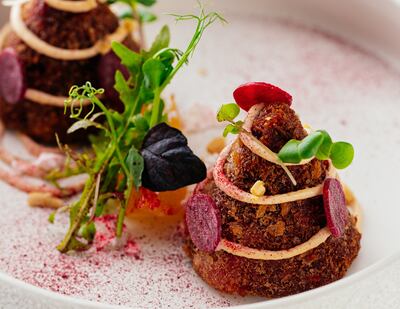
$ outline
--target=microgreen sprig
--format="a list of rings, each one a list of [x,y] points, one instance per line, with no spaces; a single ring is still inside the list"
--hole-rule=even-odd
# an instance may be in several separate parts
[[[354,156],[354,149],[352,145],[346,142],[333,142],[329,134],[323,130],[319,130],[311,133],[301,141],[293,139],[287,142],[282,148],[278,154],[278,156],[283,163],[292,163],[296,164],[302,162],[300,161],[315,157],[320,160],[325,160],[330,159],[335,167],[339,169],[345,169],[352,163]]]
[[[70,110],[70,117],[77,121],[69,128],[69,133],[92,127],[98,129],[98,134],[90,136],[93,152],[80,154],[74,152],[67,146],[61,146],[73,160],[78,167],[77,171],[85,171],[89,176],[79,200],[70,205],[70,223],[69,228],[63,240],[57,248],[62,252],[73,250],[86,249],[93,239],[95,233],[94,218],[101,215],[108,201],[112,201],[118,208],[116,228],[116,235],[121,237],[126,209],[126,205],[134,190],[138,190],[142,182],[142,174],[145,168],[144,159],[141,153],[143,141],[152,128],[167,120],[167,116],[164,111],[165,103],[161,96],[163,91],[180,69],[186,64],[196,48],[204,32],[216,20],[226,21],[216,13],[206,13],[202,7],[199,16],[193,15],[175,16],[177,20],[195,20],[197,24],[194,34],[185,51],[169,47],[170,39],[169,27],[164,26],[149,49],[136,53],[120,43],[112,42],[112,50],[120,58],[121,62],[129,71],[128,79],[118,70],[115,75],[115,88],[124,107],[122,112],[118,112],[106,107],[97,95],[103,94],[104,90],[94,88],[89,82],[82,86],[74,86],[70,92],[70,97],[66,102],[66,111]],[[86,99],[93,105],[89,112],[84,115],[83,103]],[[186,139],[181,135],[183,153],[187,156],[189,152],[184,146]],[[57,179],[63,172],[58,170],[52,174],[53,179]],[[153,4],[153,0],[136,0],[146,5]],[[74,169],[69,169],[69,173],[73,173]]]
[[[235,118],[239,115],[240,111],[240,110],[239,106],[235,103],[230,103],[222,105],[217,114],[217,121],[219,122],[223,122],[225,121],[230,123],[224,128],[223,135],[225,138],[229,133],[234,134],[239,134],[242,129],[243,123],[243,121],[234,121]]]
[[[346,142],[333,142],[327,131],[319,130],[311,133],[301,141],[293,139],[287,142],[278,154],[279,159],[284,163],[288,163],[297,164],[304,160],[310,159],[314,157],[320,160],[326,160],[330,159],[335,167],[339,169],[345,169],[352,163],[354,156],[354,149],[352,145]],[[235,118],[240,114],[240,107],[235,103],[229,103],[221,106],[217,114],[217,122],[229,122],[222,133],[225,138],[229,133],[234,134],[239,134],[243,129],[243,121],[235,121]]]

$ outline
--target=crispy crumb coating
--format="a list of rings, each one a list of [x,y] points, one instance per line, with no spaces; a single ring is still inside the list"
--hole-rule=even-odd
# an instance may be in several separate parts
[[[29,29],[42,39],[55,46],[70,49],[79,49],[91,47],[99,40],[116,30],[118,26],[118,18],[114,15],[106,4],[99,4],[97,8],[87,13],[76,14],[59,11],[50,7],[42,0],[34,0],[23,7],[22,16]],[[91,81],[94,87],[99,87],[97,66],[99,61],[99,56],[88,59],[76,61],[64,61],[50,58],[40,54],[25,44],[13,31],[5,38],[4,47],[11,47],[16,50],[24,67],[26,77],[27,87],[40,90],[56,96],[68,96],[69,89],[74,85],[82,85],[87,81]],[[25,99],[13,105],[6,102],[0,96],[0,111],[1,117],[7,127],[21,131],[29,135],[39,142],[46,143],[55,143],[55,132],[63,142],[73,142],[85,140],[86,136],[83,131],[67,136],[66,131],[72,123],[68,116],[64,114],[64,108],[39,104]],[[123,42],[130,48],[138,51],[138,45],[129,37]],[[109,106],[113,106],[111,102],[105,102]]]
[[[267,261],[246,259],[221,251],[210,254],[197,250],[189,239],[186,249],[193,261],[194,268],[207,283],[224,292],[242,295],[257,295],[271,298],[294,294],[327,284],[342,277],[360,250],[360,234],[354,227],[354,218],[348,224],[345,235],[339,238],[330,237],[324,244],[299,256],[279,261]],[[326,225],[322,196],[293,202],[268,206],[248,204],[232,199],[219,189],[211,177],[200,186],[198,191],[212,196],[221,213],[222,237],[228,240],[252,248],[268,250],[285,250],[305,242]],[[234,184],[247,192],[258,179],[265,183],[266,195],[280,194],[315,186],[323,183],[329,165],[327,161],[313,160],[305,165],[288,167],[298,183],[295,187],[282,168],[259,157],[246,148],[241,142],[236,141],[225,165],[225,173]],[[252,134],[276,153],[290,139],[303,139],[306,135],[299,119],[292,109],[286,104],[275,104],[264,108],[255,119],[252,126]]]

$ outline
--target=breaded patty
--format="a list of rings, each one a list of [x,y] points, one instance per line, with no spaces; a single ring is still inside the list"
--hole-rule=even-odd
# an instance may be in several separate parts
[[[210,254],[197,250],[189,239],[187,248],[195,269],[204,280],[219,290],[242,295],[256,295],[268,297],[277,297],[297,293],[329,283],[342,277],[359,251],[361,234],[354,228],[354,219],[350,219],[345,235],[339,238],[330,237],[324,244],[299,256],[283,260],[275,261],[253,260],[237,256],[221,251]],[[251,248],[267,250],[285,250],[306,242],[326,225],[326,221],[322,196],[276,205],[256,205],[240,202],[230,197],[220,190],[211,178],[196,191],[206,193],[213,198],[220,212],[222,229],[222,238]],[[266,195],[281,194],[316,186],[323,183],[329,166],[329,162],[315,159],[308,164],[289,167],[298,184],[294,186],[282,168],[255,155],[238,140],[233,146],[225,164],[225,172],[231,182],[247,193],[257,180],[261,180],[265,183]],[[273,151],[278,152],[289,139],[303,139],[307,134],[295,112],[286,104],[276,104],[265,107],[254,120],[251,130],[253,135]]]
[[[93,46],[97,41],[114,32],[118,27],[118,19],[106,4],[99,4],[97,8],[87,13],[75,14],[56,10],[50,7],[42,0],[34,0],[23,7],[22,13],[23,19],[30,30],[43,40],[54,46],[69,49],[81,49]],[[25,44],[13,31],[5,39],[3,48],[11,47],[16,50],[24,67],[27,87],[39,90],[57,96],[68,96],[69,89],[74,85],[83,85],[86,81],[90,81],[94,87],[99,87],[98,66],[100,56],[78,61],[64,61],[51,58],[40,54]],[[85,139],[84,130],[72,135],[67,135],[66,131],[73,121],[64,113],[64,108],[40,104],[25,99],[15,104],[9,104],[0,97],[0,107],[1,117],[7,127],[21,131],[29,135],[39,142],[48,143],[55,143],[55,132],[63,142],[75,142]],[[138,46],[129,36],[123,43],[132,49],[139,50]],[[121,107],[104,99],[106,105],[117,108]]]

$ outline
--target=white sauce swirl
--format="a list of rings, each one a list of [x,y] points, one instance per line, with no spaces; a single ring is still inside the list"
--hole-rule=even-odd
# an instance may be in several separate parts
[[[123,20],[117,30],[113,33],[100,40],[92,47],[84,49],[65,49],[53,46],[42,40],[33,33],[25,24],[21,16],[21,10],[22,4],[17,4],[11,8],[10,20],[13,31],[31,48],[39,53],[54,59],[70,61],[88,59],[100,54],[106,54],[111,48],[111,42],[116,41],[121,42],[133,31],[135,23],[131,20]]]
[[[224,166],[233,144],[233,142],[222,151],[215,165],[213,172],[213,176],[216,186],[222,191],[230,197],[245,203],[261,205],[274,205],[302,200],[322,195],[323,191],[323,184],[313,187],[287,193],[270,196],[257,196],[242,190],[233,184],[224,173]],[[277,251],[253,249],[222,238],[216,250],[222,250],[231,254],[249,259],[268,260],[278,260],[291,258],[304,253],[319,246],[327,240],[331,235],[329,230],[326,226],[313,236],[307,241],[290,249]],[[264,159],[272,163],[285,167],[290,164],[283,163],[276,154],[263,144],[251,134],[251,129],[253,121],[263,108],[264,104],[259,104],[254,106],[250,109],[243,126],[244,131],[238,137],[248,149],[254,153]],[[361,219],[360,208],[357,202],[353,201],[349,206],[350,214],[356,218],[356,229],[361,232]],[[337,172],[330,161],[329,168],[325,178],[338,178]],[[311,160],[304,160],[299,163],[293,165],[301,165],[309,163]],[[287,175],[291,176],[290,171]],[[285,171],[288,171],[286,167]]]
[[[46,4],[55,9],[62,11],[74,13],[82,13],[90,11],[96,8],[98,4],[96,0],[80,0],[76,1],[68,0],[45,0]]]

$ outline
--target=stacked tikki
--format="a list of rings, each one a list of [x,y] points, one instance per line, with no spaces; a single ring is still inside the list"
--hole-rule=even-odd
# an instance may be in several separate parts
[[[224,292],[242,295],[256,295],[271,298],[294,294],[328,284],[343,277],[360,250],[360,212],[354,197],[338,178],[337,170],[347,167],[352,161],[354,154],[353,146],[345,142],[334,142],[326,131],[305,129],[295,112],[291,108],[292,96],[280,89],[267,83],[250,83],[235,89],[234,96],[237,104],[224,104],[218,114],[218,121],[230,121],[224,132],[238,134],[237,139],[223,150],[207,180],[199,184],[186,206],[186,221],[189,237],[187,249],[195,270],[208,284]],[[239,115],[239,107],[248,112],[245,122],[233,120]]]
[[[68,95],[69,89],[74,85],[81,85],[90,80],[94,86],[106,88],[106,103],[116,108],[120,105],[113,89],[115,69],[121,69],[118,58],[110,52],[112,41],[122,42],[130,48],[137,51],[139,44],[132,38],[132,32],[138,29],[138,23],[131,18],[120,20],[110,9],[108,4],[94,0],[33,0],[29,1],[15,1],[12,5],[9,23],[0,32],[0,104],[1,118],[7,127],[24,132],[39,142],[50,143],[55,142],[55,132],[65,142],[76,141],[85,137],[81,135],[67,135],[66,132],[71,123],[64,113],[64,102]],[[89,102],[80,102],[77,107],[90,108]]]

